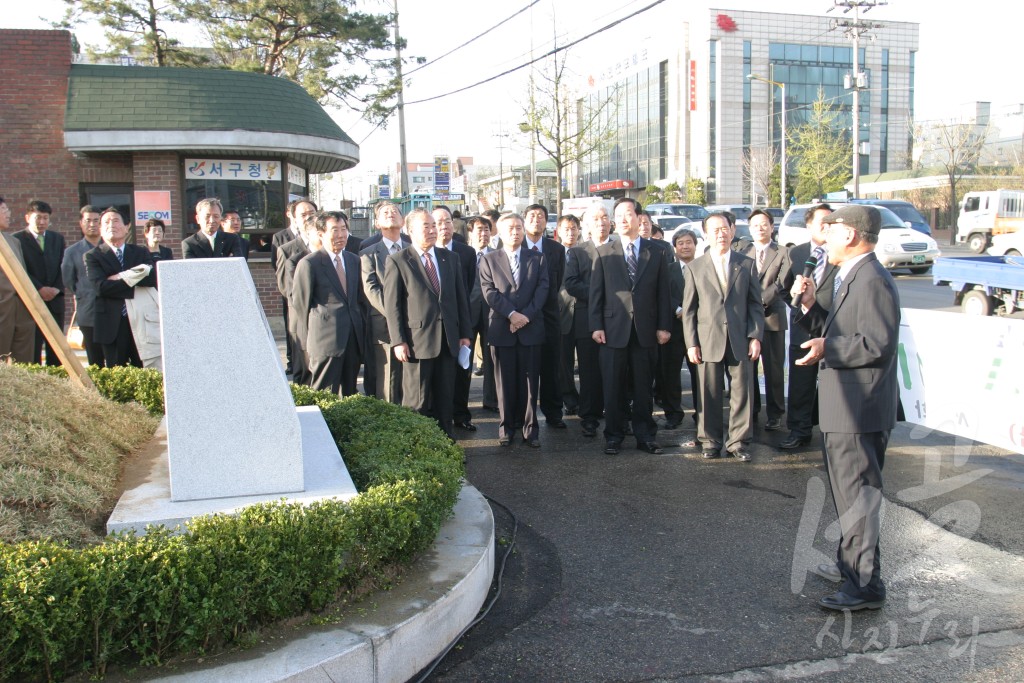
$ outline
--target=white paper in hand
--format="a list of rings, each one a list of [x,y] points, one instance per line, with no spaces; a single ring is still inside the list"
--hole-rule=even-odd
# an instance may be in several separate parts
[[[459,365],[464,369],[469,369],[472,352],[471,351],[471,347],[463,345],[460,348],[458,360]]]

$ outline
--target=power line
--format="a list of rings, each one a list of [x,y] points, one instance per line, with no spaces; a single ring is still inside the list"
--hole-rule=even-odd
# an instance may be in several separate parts
[[[502,21],[442,55],[423,64],[407,72],[406,75],[410,75],[439,61],[468,45],[483,37],[524,12],[540,2],[540,0],[535,0]]]
[[[565,45],[556,47],[544,54],[527,62],[473,84],[443,94],[404,103],[406,106],[423,103],[443,98],[469,90],[498,79],[522,69],[553,55],[570,48],[588,39],[606,31],[630,19],[643,13],[664,2],[666,0],[654,0],[656,1],[620,19],[614,21]]]

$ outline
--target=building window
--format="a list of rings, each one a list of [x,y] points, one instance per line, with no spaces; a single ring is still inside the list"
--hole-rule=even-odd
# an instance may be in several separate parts
[[[709,46],[709,61],[708,72],[709,98],[709,136],[708,140],[709,158],[708,179],[706,185],[706,197],[710,204],[716,201],[714,180],[716,176],[717,158],[717,127],[716,123],[717,113],[717,41],[710,41]]]
[[[751,132],[752,124],[751,91],[752,83],[750,78],[751,72],[751,41],[744,41],[743,46],[743,133],[743,151],[744,157],[749,158],[751,151]],[[756,202],[756,197],[751,196],[751,182],[744,182],[744,201],[751,203]]]

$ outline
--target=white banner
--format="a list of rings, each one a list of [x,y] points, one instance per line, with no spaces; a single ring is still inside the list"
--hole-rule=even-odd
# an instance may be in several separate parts
[[[943,312],[902,308],[899,354],[899,389],[907,421],[1024,454],[1024,321],[1010,318],[971,316],[956,312]]]

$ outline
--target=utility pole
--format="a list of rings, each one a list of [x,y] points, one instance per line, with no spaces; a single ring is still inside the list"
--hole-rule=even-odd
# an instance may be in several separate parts
[[[866,73],[860,71],[859,55],[860,39],[862,35],[869,35],[869,30],[884,28],[883,24],[861,21],[860,16],[861,9],[866,13],[875,7],[889,4],[884,0],[834,0],[834,6],[828,10],[843,8],[844,14],[853,11],[854,17],[852,21],[848,19],[832,20],[830,30],[842,29],[847,37],[853,41],[852,72],[844,80],[845,88],[852,90],[852,145],[853,149],[852,166],[853,198],[859,197],[860,170],[859,92],[868,88]]]
[[[504,139],[509,137],[509,134],[504,132],[500,123],[499,126],[499,132],[491,135],[499,140],[498,146],[499,150],[499,182],[500,204],[500,211],[504,211],[505,203],[504,188],[503,165],[503,159]]]
[[[410,194],[408,179],[408,169],[406,143],[404,106],[404,84],[402,74],[402,62],[400,44],[400,37],[398,17],[398,0],[393,0],[394,14],[394,36],[396,56],[396,75],[398,83],[397,106],[399,125],[400,159],[400,175],[401,189],[404,196]]]

